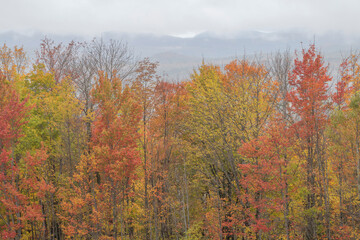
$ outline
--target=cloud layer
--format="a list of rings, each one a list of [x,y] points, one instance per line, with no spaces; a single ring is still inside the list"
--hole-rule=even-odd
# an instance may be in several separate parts
[[[356,27],[360,19],[360,1],[350,0],[224,0],[109,0],[0,0],[0,31],[38,31],[50,33],[63,34],[97,35],[108,31],[184,35],[206,31],[229,35],[236,32],[249,30],[276,31],[294,29],[308,31],[319,34],[330,31],[338,31],[343,33],[360,35],[360,28]]]

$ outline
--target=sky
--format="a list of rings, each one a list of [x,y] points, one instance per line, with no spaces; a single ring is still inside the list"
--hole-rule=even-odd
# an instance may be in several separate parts
[[[239,32],[251,30],[267,32],[295,30],[306,31],[316,34],[320,34],[328,32],[339,32],[352,35],[360,35],[360,13],[360,1],[355,0],[212,0],[0,0],[0,32],[12,31],[26,33],[38,32],[64,35],[71,34],[94,36],[107,32],[147,33],[185,37],[189,37],[202,32],[211,32],[221,35],[230,36]]]

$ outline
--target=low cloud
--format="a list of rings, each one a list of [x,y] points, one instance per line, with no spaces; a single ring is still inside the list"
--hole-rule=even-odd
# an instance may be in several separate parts
[[[50,0],[16,0],[8,1],[2,0],[0,11],[0,31],[36,31],[60,34],[98,35],[106,31],[147,33],[181,35],[206,31],[210,31],[220,34],[229,34],[249,30],[274,31],[284,31],[290,29],[296,29],[319,34],[330,31],[337,31],[347,34],[360,34],[360,28],[356,27],[360,19],[359,8],[360,2],[353,0],[302,0],[251,0],[246,1],[226,0],[185,0],[181,1],[155,0],[150,1],[146,0],[64,0],[60,1]]]

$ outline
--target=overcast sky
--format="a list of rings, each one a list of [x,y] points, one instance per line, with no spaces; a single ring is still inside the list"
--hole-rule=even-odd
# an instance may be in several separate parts
[[[45,33],[91,35],[98,35],[104,32],[112,31],[118,32],[166,34],[172,35],[187,36],[206,31],[229,35],[245,30],[274,31],[294,29],[308,31],[312,33],[319,34],[329,31],[338,31],[343,33],[360,35],[360,0],[354,0],[211,0],[0,0],[0,32],[10,31],[25,32],[39,31]]]

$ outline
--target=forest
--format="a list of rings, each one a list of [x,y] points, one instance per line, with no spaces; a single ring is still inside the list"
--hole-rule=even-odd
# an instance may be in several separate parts
[[[137,59],[125,42],[97,39],[89,42],[59,43],[45,37],[32,59],[22,47],[9,47],[4,44],[0,49],[0,239],[52,240],[69,239],[175,239],[179,240],[214,239],[244,240],[257,239],[360,239],[360,53],[354,52],[344,57],[340,66],[330,66],[313,43],[298,51],[280,51],[261,59],[244,57],[235,59],[223,66],[204,63],[195,69],[186,81],[173,81],[157,71],[158,63],[148,58]]]

